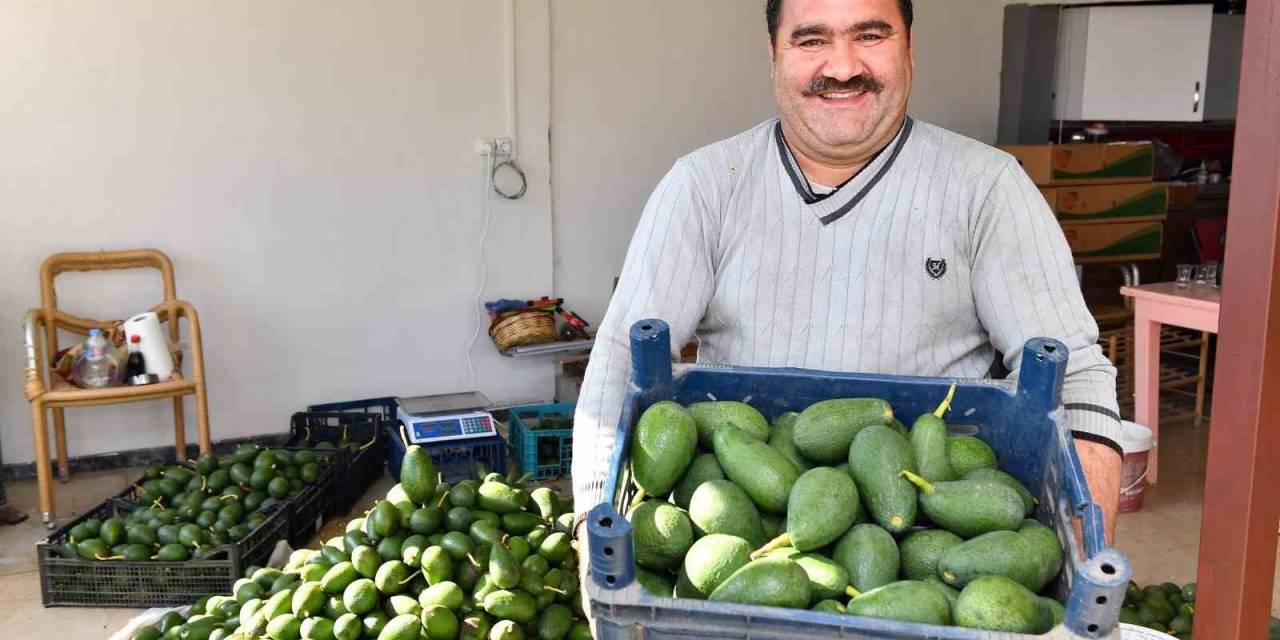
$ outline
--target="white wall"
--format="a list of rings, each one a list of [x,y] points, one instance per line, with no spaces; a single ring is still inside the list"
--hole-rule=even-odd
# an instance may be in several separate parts
[[[989,143],[995,140],[998,120],[1003,24],[1003,2],[996,0],[915,0],[914,44],[916,55],[916,68],[910,112],[914,117]]]
[[[373,9],[339,0],[194,0],[183,3],[142,0],[63,4],[28,1],[0,3],[0,170],[6,249],[0,256],[0,316],[14,322],[39,299],[35,276],[41,259],[56,251],[153,245],[174,257],[181,295],[203,312],[215,439],[281,430],[289,413],[308,403],[369,395],[430,393],[470,387],[464,359],[473,326],[472,299],[481,278],[475,256],[482,219],[482,163],[473,153],[474,139],[505,134],[501,0],[383,0]],[[520,161],[530,178],[529,196],[514,204],[494,200],[487,298],[536,295],[553,290],[592,322],[599,323],[637,218],[651,189],[679,155],[773,117],[762,0],[518,0]],[[1013,0],[916,0],[917,77],[911,111],[917,117],[990,142],[996,131],[1003,6]],[[171,440],[166,403],[70,412],[73,455],[165,444]],[[483,333],[474,351],[482,390],[499,402],[546,398],[553,392],[550,363],[500,359]],[[19,372],[22,353],[15,331],[1,343],[0,426],[5,463],[31,460],[30,427]],[[111,296],[81,276],[67,276],[62,297],[75,311],[122,318],[153,303],[130,286],[154,281],[134,276],[110,278]]]
[[[604,2],[597,0],[556,0],[552,7],[552,138],[556,292],[593,323],[600,322],[633,229],[650,192],[677,157],[711,142],[735,134],[776,114],[768,77],[767,37],[761,0],[658,0],[642,3]],[[1000,0],[916,0],[916,77],[910,110],[913,116],[986,141],[994,141],[997,123],[1003,6]]]
[[[596,326],[602,318],[629,241],[649,193],[678,157],[716,140],[733,135],[775,115],[768,74],[767,36],[763,16],[763,2],[740,0],[650,0],[643,2],[584,0],[554,0],[552,7],[552,140],[556,292]]]
[[[6,464],[33,460],[28,406],[22,395],[19,317],[38,302],[37,270],[44,257],[58,251],[155,246],[174,260],[180,293],[201,311],[215,439],[285,430],[289,414],[309,403],[374,395],[442,392],[471,388],[464,359],[477,315],[471,303],[480,278],[476,250],[483,217],[483,165],[473,151],[476,138],[505,135],[501,0],[382,0],[375,7],[341,0],[217,0],[48,3],[31,0],[0,4],[0,205],[5,249],[0,256],[0,317],[10,329],[0,348],[0,436]],[[516,203],[494,202],[487,297],[540,295],[552,291],[548,126],[549,16],[546,0],[519,0],[520,160],[530,179],[528,196]],[[172,443],[168,402],[68,411],[72,456]],[[483,332],[474,352],[481,388],[497,402],[549,398],[554,386],[549,362],[501,359]],[[95,289],[86,276],[67,276],[61,297],[72,312],[122,318],[159,300],[128,287],[156,282],[144,277],[110,278],[110,289]]]
[[[737,133],[775,114],[769,83],[763,0],[651,0],[642,4],[617,0],[554,0],[552,8],[552,145],[556,292],[594,324],[601,319],[632,232],[649,193],[677,157],[706,144]],[[1020,0],[915,0],[916,71],[910,113],[915,117],[992,144],[997,135],[1004,7]],[[1088,0],[1067,0],[1068,5]]]

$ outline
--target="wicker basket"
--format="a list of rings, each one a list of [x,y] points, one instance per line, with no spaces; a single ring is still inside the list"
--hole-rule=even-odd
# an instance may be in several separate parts
[[[505,351],[517,346],[548,343],[557,340],[555,318],[551,313],[540,311],[523,311],[508,316],[492,326],[489,333],[498,350]]]

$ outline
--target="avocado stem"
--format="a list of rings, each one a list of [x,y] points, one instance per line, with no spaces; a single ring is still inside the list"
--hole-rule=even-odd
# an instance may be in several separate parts
[[[933,413],[934,416],[941,419],[945,413],[949,410],[956,388],[956,384],[952,383],[945,398]]]
[[[844,593],[851,598],[858,598],[862,593],[852,586],[847,586]]]
[[[843,605],[837,602],[835,606],[837,611],[842,614],[846,612],[846,607]]]
[[[627,509],[628,513],[639,505],[647,496],[647,495],[643,488],[638,488],[637,492],[631,501]]]
[[[927,495],[932,495],[934,492],[934,486],[922,477],[908,470],[904,469],[899,474],[905,477]]]
[[[476,567],[479,568],[480,564],[474,557],[471,553],[468,553],[467,556],[468,560]]]
[[[567,592],[550,586],[548,585],[544,585],[543,589],[547,591],[553,592],[563,596],[568,594]]]
[[[789,532],[784,532],[751,554],[750,559],[755,560],[777,549],[791,545],[791,537]]]
[[[407,441],[407,438],[404,424],[402,422],[399,426],[399,432],[402,443],[405,447],[407,449],[409,445]]]

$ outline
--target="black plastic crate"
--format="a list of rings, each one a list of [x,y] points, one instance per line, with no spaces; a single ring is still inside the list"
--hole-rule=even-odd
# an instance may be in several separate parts
[[[64,546],[73,527],[91,518],[126,517],[135,507],[118,498],[112,498],[59,529],[36,546],[43,606],[66,606],[123,607],[133,608],[186,605],[204,596],[230,593],[234,583],[251,566],[265,566],[277,541],[285,538],[289,531],[289,506],[286,502],[263,511],[269,516],[243,539],[212,549],[205,557],[181,562],[88,560],[70,553]],[[132,486],[120,496],[132,495]]]
[[[312,448],[317,441],[339,442],[344,441],[357,443],[359,448],[355,452],[339,447],[331,450],[335,452],[332,458],[333,476],[333,504],[331,513],[336,516],[347,515],[363,495],[382,475],[386,467],[386,444],[382,436],[383,420],[379,412],[299,412],[292,415],[288,448]]]
[[[298,494],[285,501],[290,504],[288,540],[291,546],[296,549],[304,548],[322,527],[325,517],[332,514],[334,506],[334,490],[336,451],[329,449],[283,447],[271,447],[270,450],[308,451],[325,458],[320,477],[315,484],[305,486]]]
[[[386,423],[393,423],[397,418],[397,402],[395,397],[380,397],[365,399],[318,404],[307,407],[307,412],[328,413],[339,412],[343,413],[376,414]]]

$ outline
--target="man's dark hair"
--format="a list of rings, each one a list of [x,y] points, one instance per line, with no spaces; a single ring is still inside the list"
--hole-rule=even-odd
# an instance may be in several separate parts
[[[771,41],[776,42],[778,28],[779,26],[779,15],[784,0],[767,0],[765,9],[768,31],[770,35]],[[909,33],[913,23],[913,0],[896,0]]]

